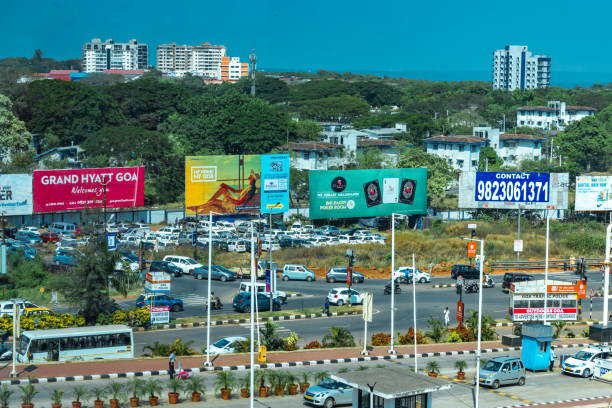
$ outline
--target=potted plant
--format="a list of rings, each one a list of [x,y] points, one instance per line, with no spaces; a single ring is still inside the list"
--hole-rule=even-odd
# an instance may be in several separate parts
[[[0,407],[3,408],[8,408],[9,406],[9,402],[10,396],[15,392],[9,388],[7,384],[2,384],[2,386],[0,389]]]
[[[86,400],[88,395],[86,389],[82,386],[74,386],[73,389],[74,401],[73,399],[72,406],[74,408],[80,408],[81,406],[81,399]]]
[[[268,374],[268,380],[270,385],[270,389],[272,393],[276,393],[275,392],[278,386],[279,381],[278,372],[272,371],[271,370]]]
[[[188,392],[191,392],[192,402],[199,402],[201,395],[205,393],[204,379],[200,376],[194,376],[189,377],[185,387]]]
[[[328,377],[329,377],[329,372],[325,371],[319,371],[321,372],[317,372],[314,376],[314,380],[316,384],[317,384],[323,381]]]
[[[61,408],[62,404],[62,399],[64,392],[63,390],[55,389],[54,389],[51,395],[52,403],[52,408]]]
[[[290,372],[287,372],[286,375],[287,388],[289,395],[295,395],[297,394],[297,390],[299,385],[296,383],[297,379],[297,376]]]
[[[310,386],[309,381],[311,374],[309,371],[302,371],[301,374],[300,391],[303,394],[308,387]]]
[[[139,378],[135,378],[126,384],[126,389],[132,396],[129,398],[131,407],[137,407],[139,402],[139,396],[142,395],[143,390],[144,386],[144,380]]]
[[[270,380],[269,379],[269,374],[267,370],[255,370],[255,374],[254,377],[255,382],[259,384],[259,397],[262,398],[268,397],[267,396],[269,388],[266,385],[266,379]]]
[[[162,388],[159,380],[155,378],[151,378],[144,384],[144,391],[149,394],[149,401],[151,406],[157,406],[158,399],[159,397],[155,394],[161,394]]]
[[[228,401],[231,397],[231,393],[233,388],[235,384],[235,378],[234,374],[230,371],[220,371],[216,373],[215,388],[215,392],[221,391],[221,398]]]
[[[22,408],[33,408],[34,406],[32,400],[34,396],[39,392],[35,390],[33,383],[34,377],[29,377],[29,382],[25,386],[19,385],[19,387],[23,393],[22,398],[22,405],[21,403]]]
[[[111,382],[108,386],[108,393],[110,394],[111,398],[109,402],[110,402],[110,408],[118,408],[119,404],[119,399],[123,397],[122,393],[123,389],[124,389],[123,384],[116,382]]]
[[[183,381],[175,377],[175,378],[170,379],[168,386],[169,391],[168,394],[168,399],[170,404],[177,404],[179,399],[179,392],[183,390],[184,385]]]
[[[241,389],[241,397],[244,398],[249,398],[250,394],[250,382],[251,378],[250,373],[249,371],[246,375],[239,380],[240,385]]]
[[[91,394],[95,397],[94,404],[95,408],[102,408],[104,404],[104,403],[103,399],[107,396],[107,391],[106,387],[96,387],[91,390]]]
[[[427,363],[426,367],[428,371],[428,375],[431,377],[435,377],[434,378],[438,376],[440,367],[438,362],[432,360]]]
[[[465,361],[461,360],[457,360],[456,362],[455,360],[454,367],[458,370],[457,374],[457,378],[460,380],[464,380],[465,378],[465,373],[463,370],[467,367],[467,363]]]
[[[282,371],[278,371],[276,374],[276,383],[275,394],[278,396],[282,396],[284,395],[284,391],[287,384],[287,375],[286,373]]]

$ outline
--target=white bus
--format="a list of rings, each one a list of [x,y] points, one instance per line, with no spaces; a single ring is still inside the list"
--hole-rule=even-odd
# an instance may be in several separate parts
[[[134,358],[133,336],[131,327],[123,325],[108,325],[104,326],[82,327],[73,328],[27,331],[22,332],[17,344],[17,358],[19,362],[26,363],[53,361],[85,360],[130,358]]]

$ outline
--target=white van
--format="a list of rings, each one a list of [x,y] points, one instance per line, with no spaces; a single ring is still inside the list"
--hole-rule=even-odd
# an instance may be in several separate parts
[[[255,283],[258,293],[262,293],[269,297],[270,293],[269,291],[266,291],[266,283]],[[286,303],[287,297],[286,292],[276,290],[274,294],[274,298],[278,298],[283,302],[281,303]],[[251,292],[251,282],[241,282],[240,285],[239,292]]]
[[[61,222],[55,222],[50,225],[48,229],[49,231],[57,233],[59,235],[68,235],[74,237],[81,231],[74,225],[76,224]]]

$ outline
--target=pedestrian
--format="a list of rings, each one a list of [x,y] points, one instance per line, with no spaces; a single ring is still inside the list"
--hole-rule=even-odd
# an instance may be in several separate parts
[[[444,321],[445,327],[447,327],[449,326],[450,318],[450,314],[449,309],[447,306],[444,311]]]
[[[329,318],[330,312],[330,303],[329,298],[326,297],[325,299],[324,308],[324,312]]]
[[[569,258],[570,270],[573,271],[575,267],[576,259],[573,254]]]
[[[550,349],[550,356],[549,371],[553,371],[555,359],[555,354],[551,344]]]
[[[431,276],[433,272],[433,268],[434,266],[433,262],[429,262],[431,263],[428,266],[428,271],[430,275]]]
[[[175,368],[175,356],[176,352],[173,348],[169,357],[169,370],[168,368],[170,379],[172,379],[174,378]]]

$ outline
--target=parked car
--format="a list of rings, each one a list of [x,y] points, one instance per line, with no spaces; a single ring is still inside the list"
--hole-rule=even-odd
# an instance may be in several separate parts
[[[266,291],[266,283],[256,283],[255,285],[258,293],[261,293],[269,297],[271,292]],[[274,298],[279,298],[282,303],[286,303],[287,297],[286,292],[276,290],[274,293]],[[241,282],[239,288],[239,292],[251,292],[251,282]]]
[[[304,401],[310,404],[327,408],[332,408],[338,405],[347,404],[351,404],[353,400],[353,389],[348,385],[336,381],[328,377],[320,383],[307,388],[304,393]]]
[[[299,264],[287,264],[283,266],[283,271],[281,277],[284,281],[291,280],[301,280],[312,281],[316,280],[315,273],[307,268],[303,265]]]
[[[239,292],[234,298],[232,303],[234,309],[238,312],[250,312],[251,308],[251,292]],[[257,306],[258,310],[270,310],[270,297],[263,293],[257,293]],[[273,310],[281,310],[281,300],[275,297],[273,300]]]
[[[179,277],[182,276],[182,270],[171,263],[167,261],[152,261],[148,271],[153,272],[165,272],[175,277]]]
[[[52,243],[57,242],[60,240],[60,236],[56,233],[51,231],[44,231],[39,235],[43,243],[44,242],[48,242]]]
[[[158,294],[149,293],[145,294],[142,294],[137,298],[136,303],[136,307],[155,307],[168,306],[172,312],[179,312],[183,310],[183,301],[180,299],[171,297],[171,296],[163,294]]]
[[[561,365],[562,372],[568,374],[576,375],[588,378],[593,375],[596,359],[608,359],[612,358],[612,349],[608,346],[598,346],[592,345],[579,351],[573,355],[565,359]]]
[[[479,377],[479,383],[496,389],[501,385],[517,384],[521,386],[525,384],[525,379],[526,375],[524,366],[521,360],[516,357],[505,356],[501,357],[496,357],[489,360],[480,368]]]
[[[342,282],[346,282],[347,278],[347,267],[331,267],[328,271],[326,275],[326,281],[329,283],[334,283],[337,281]],[[364,277],[361,273],[353,271],[352,274],[352,283],[364,283]]]
[[[83,255],[76,250],[72,248],[59,248],[56,253],[52,261],[55,265],[76,266],[78,258]]]
[[[25,317],[33,317],[50,316],[55,315],[55,312],[48,308],[40,307],[27,307],[23,309],[21,309],[21,314]]]
[[[30,244],[39,244],[43,242],[38,233],[36,232],[31,231],[27,230],[20,230],[16,233],[15,238],[16,240],[24,242]]]
[[[235,352],[235,347],[236,343],[248,340],[247,338],[238,336],[233,337],[229,337],[223,338],[219,340],[210,346],[210,351],[209,349],[210,354],[226,354]],[[204,349],[204,354],[206,354],[208,350]]]
[[[237,273],[221,266],[217,265],[211,265],[211,279],[219,280],[223,282],[235,280],[237,277]],[[200,267],[194,270],[193,274],[195,279],[207,279],[208,275],[208,265]]]
[[[335,236],[340,234],[342,232],[338,227],[330,225],[325,225],[320,228],[321,233],[327,235],[331,235]]]
[[[327,297],[330,303],[334,305],[341,306],[345,304],[349,303],[349,297],[350,295],[350,304],[363,304],[364,295],[357,291],[353,289],[351,289],[349,294],[349,289],[345,287],[340,287],[338,288],[334,288],[330,290]]]
[[[263,241],[261,245],[261,247],[262,251],[266,251],[266,252],[270,251],[270,246],[272,251],[280,250],[281,249],[280,245],[278,241],[272,240],[274,241]]]
[[[404,266],[396,269],[396,273],[400,275],[401,280],[408,283],[411,283],[413,278],[413,268],[411,267]],[[416,269],[416,282],[421,283],[428,283],[431,281],[431,277],[429,273]]]
[[[57,233],[59,235],[69,236],[74,237],[80,233],[80,229],[76,227],[76,225],[71,223],[59,222],[55,222],[50,225],[48,229],[49,231]]]
[[[37,253],[36,249],[35,249],[28,244],[24,242],[18,241],[12,241],[8,246],[8,251],[14,253],[18,253],[23,254],[24,257],[29,260],[33,260],[36,257]]]
[[[246,242],[241,240],[232,240],[228,242],[228,251],[231,252],[237,252],[239,253],[246,252],[247,248],[246,247]]]
[[[17,299],[10,299],[6,301],[0,301],[0,317],[6,315],[12,316],[14,308],[13,304],[16,302],[22,312],[25,308],[38,308],[38,306],[25,299],[19,298]]]
[[[163,258],[164,261],[167,261],[180,268],[183,274],[193,274],[195,269],[203,267],[203,266],[191,258],[184,256],[172,255],[168,255]]]
[[[464,279],[471,280],[480,280],[480,271],[471,265],[463,264],[457,264],[452,266],[451,273],[451,278],[456,280],[458,276],[462,276]]]
[[[125,264],[127,264],[132,272],[136,272],[139,271],[140,265],[139,261],[133,262],[130,258],[123,256],[116,262],[114,267],[115,271],[123,271],[124,265]]]
[[[510,290],[512,283],[525,281],[529,281],[534,280],[534,276],[529,274],[521,273],[511,273],[509,272],[504,274],[502,285],[502,290],[506,291]]]

